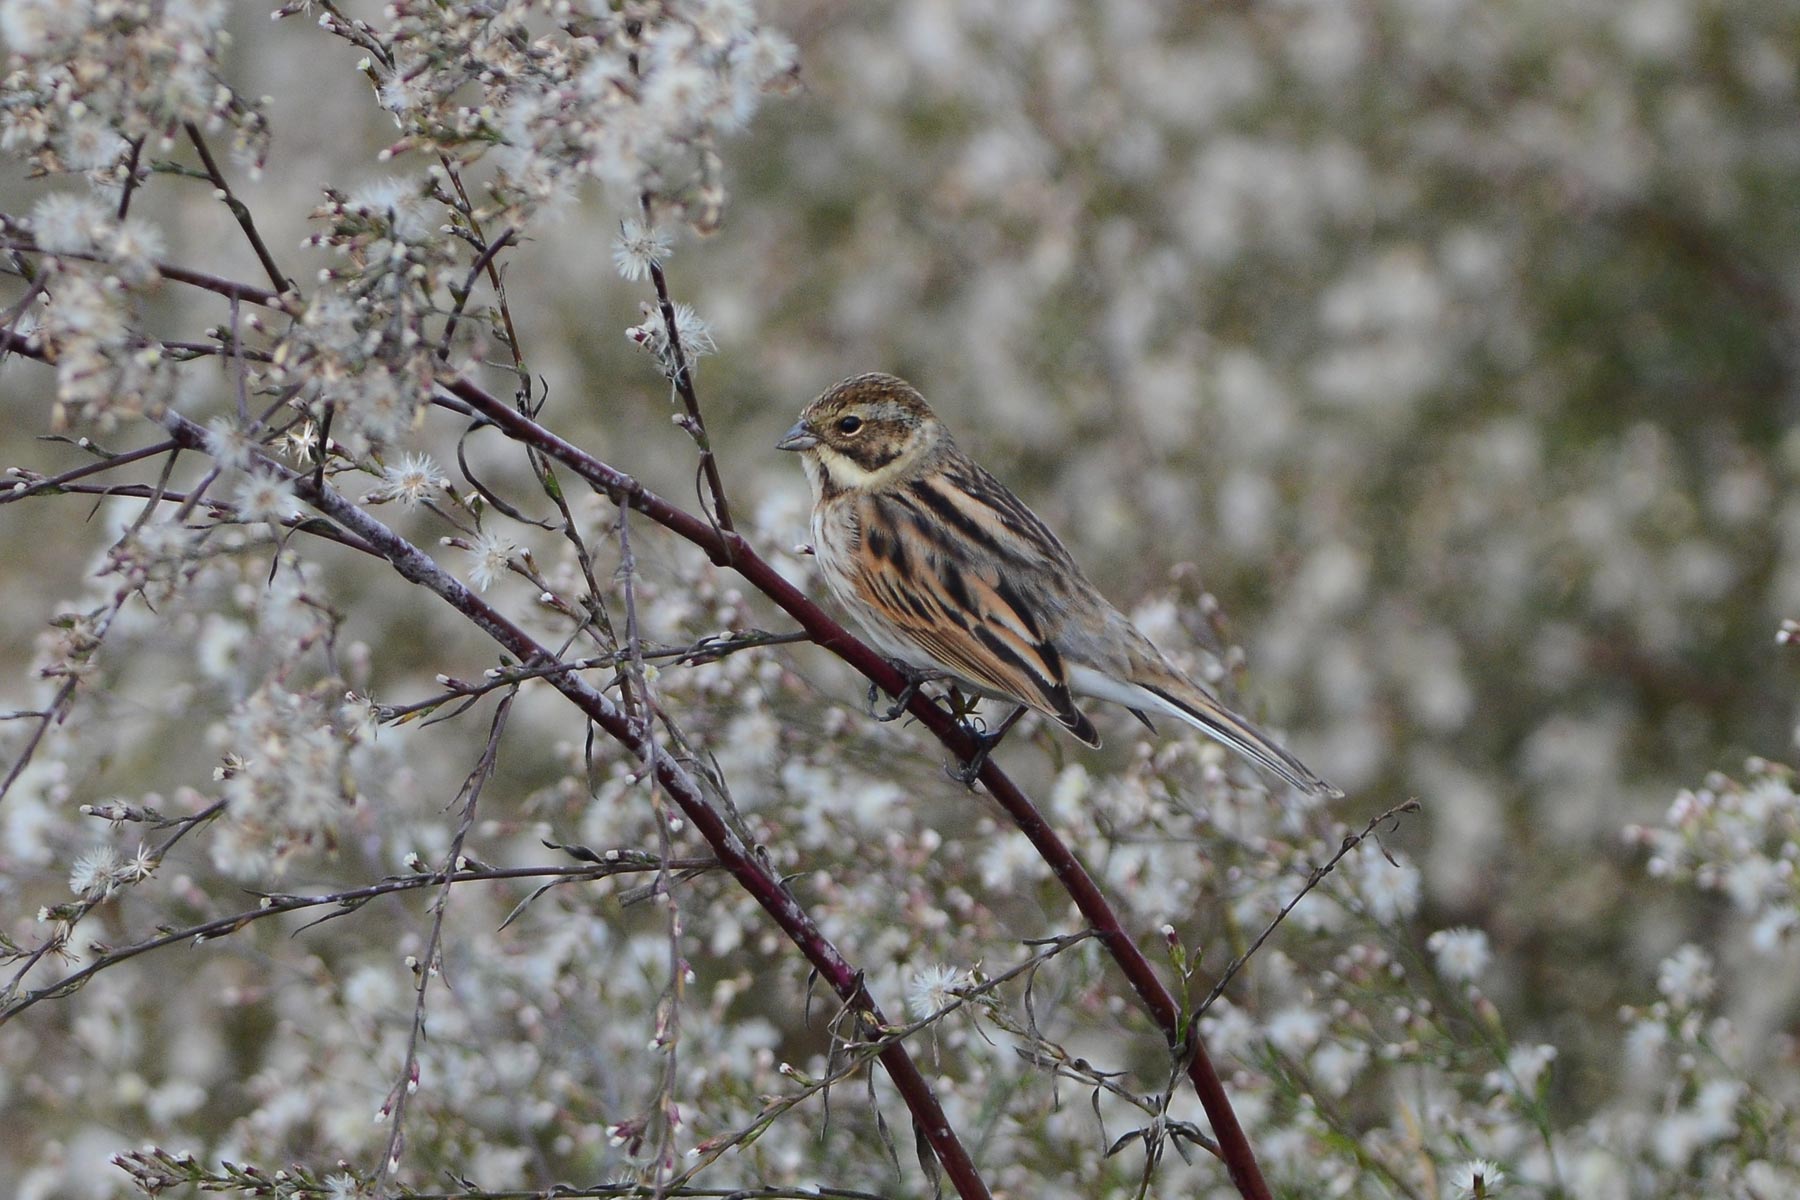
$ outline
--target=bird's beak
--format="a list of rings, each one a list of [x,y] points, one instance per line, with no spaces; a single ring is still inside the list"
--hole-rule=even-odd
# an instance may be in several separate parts
[[[802,420],[794,424],[776,444],[777,449],[791,451],[804,451],[816,447],[820,440]]]

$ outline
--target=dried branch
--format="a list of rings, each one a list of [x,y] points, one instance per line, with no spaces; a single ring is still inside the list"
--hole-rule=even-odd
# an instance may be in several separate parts
[[[1409,799],[1393,806],[1369,821],[1360,833],[1346,835],[1336,852],[1322,864],[1312,869],[1298,891],[1287,901],[1250,945],[1228,965],[1193,1014],[1195,1020],[1204,1015],[1250,958],[1255,954],[1297,905],[1330,874],[1347,854],[1370,836],[1379,825],[1403,815],[1419,811],[1420,803],[1415,799]]]
[[[437,349],[439,361],[448,361],[455,332],[477,281],[484,270],[490,271],[492,284],[497,290],[500,286],[498,272],[492,268],[494,257],[514,240],[515,230],[508,227],[492,242],[480,247],[478,255],[470,267],[467,278],[461,288],[451,287],[453,305]],[[513,351],[516,361],[518,352],[515,344]]]
[[[796,1091],[767,1099],[752,1122],[734,1131],[708,1138],[692,1150],[698,1161],[668,1184],[672,1196],[725,1153],[756,1138],[776,1119],[807,1100],[856,1075],[887,1046],[898,1044],[936,1026],[949,1016],[1020,977],[1031,974],[1047,962],[1092,938],[1091,931],[1034,940],[1032,944],[1048,946],[998,975],[955,991],[950,1002],[933,1012],[910,1023],[847,1043],[848,1058],[824,1077],[809,1079],[785,1065],[782,1072],[803,1085]],[[1141,1099],[1130,1097],[1135,1103],[1145,1104]]]
[[[126,164],[125,179],[115,217],[122,222],[128,216],[132,199],[141,182],[139,168],[143,146],[148,135],[140,135],[130,141],[130,149]]]
[[[404,1119],[409,1099],[419,1086],[418,1050],[425,1031],[426,998],[430,980],[441,973],[442,933],[451,889],[467,836],[472,828],[479,798],[496,767],[501,739],[517,693],[516,687],[496,707],[484,751],[462,787],[462,810],[441,870],[443,881],[433,905],[433,917],[423,956],[411,963],[415,974],[415,1001],[404,1062],[400,1076],[379,1112],[392,1120],[379,1174],[396,1175],[404,1143]]]
[[[453,882],[497,882],[532,879],[551,879],[545,887],[662,870],[660,862],[652,856],[629,851],[588,866],[503,868],[467,866],[452,870],[391,877],[374,884],[322,894],[265,893],[257,907],[175,929],[120,947],[89,944],[98,956],[81,969],[48,986],[23,994],[0,1010],[0,1026],[41,1001],[71,996],[96,974],[149,952],[185,942],[196,946],[234,934],[262,920],[309,908],[330,907],[337,909],[321,921],[356,911],[373,899]],[[669,865],[686,876],[717,867],[711,859],[683,859]]]
[[[276,1195],[293,1200],[332,1200],[345,1194],[341,1183],[296,1166],[273,1175],[256,1167],[224,1163],[218,1168],[205,1167],[191,1155],[153,1148],[116,1154],[112,1161],[127,1173],[141,1190],[152,1195],[184,1186],[211,1193],[238,1193],[261,1197]],[[576,1187],[564,1183],[547,1190],[485,1190],[469,1185],[452,1192],[407,1191],[409,1200],[606,1200],[894,1200],[890,1195],[824,1185],[724,1187],[685,1187],[660,1190],[651,1185],[622,1182]]]
[[[703,420],[689,362],[680,334],[676,312],[662,266],[653,260],[649,266],[667,339],[673,370],[673,384],[683,401],[686,412],[684,426],[699,448],[700,463],[712,504],[712,518],[720,530],[731,534],[733,526],[722,480]],[[646,201],[645,210],[648,219],[649,207]]]
[[[205,171],[215,188],[219,198],[230,210],[278,293],[287,293],[294,289],[293,283],[277,266],[270,251],[256,227],[248,207],[235,195],[223,173],[218,166],[199,128],[190,121],[185,126],[185,131],[200,157]]]
[[[155,265],[156,273],[165,279],[195,287],[230,299],[241,300],[278,311],[289,312],[290,296],[228,279],[217,275],[184,267],[174,263],[158,261]],[[0,238],[0,250],[21,253],[43,253],[31,238],[20,229],[17,220],[0,215],[0,227],[7,231]],[[102,263],[111,261],[94,253],[62,251],[56,257]]]
[[[82,676],[79,672],[69,671],[59,686],[54,697],[39,713],[23,747],[0,783],[0,801],[4,799],[33,759],[51,725],[65,719]],[[118,614],[131,593],[122,589],[114,597],[110,605],[100,612],[83,653],[84,662],[97,653]]]
[[[428,699],[405,705],[377,705],[376,717],[384,723],[399,722],[422,713],[428,713],[456,699],[475,698],[522,681],[568,672],[576,672],[619,666],[627,659],[625,654],[617,652],[533,667],[510,665],[491,668],[481,683],[441,677],[445,691]],[[668,659],[678,666],[696,666],[714,662],[740,651],[768,646],[811,641],[806,633],[773,634],[751,631],[740,635],[710,635],[684,647],[668,647],[643,651],[643,659]]]
[[[80,988],[101,966],[96,962],[45,988],[22,994],[18,991],[25,977],[43,958],[66,947],[74,930],[83,919],[112,896],[112,889],[108,888],[74,903],[51,910],[57,921],[52,933],[32,951],[21,955],[24,961],[4,987],[0,987],[0,998],[7,1002],[0,1009],[0,1026],[40,1000],[68,994]],[[211,820],[224,810],[225,802],[221,800],[211,804],[196,814],[167,823],[174,831],[153,849],[143,855],[147,870],[153,870],[174,846],[190,832]],[[121,956],[118,961],[144,951],[135,950]]]
[[[105,457],[54,476],[35,476],[15,468],[10,472],[19,482],[0,492],[0,505],[42,493],[69,489],[67,485],[77,480],[137,461],[173,451],[179,448],[175,442],[166,440],[139,449]]]

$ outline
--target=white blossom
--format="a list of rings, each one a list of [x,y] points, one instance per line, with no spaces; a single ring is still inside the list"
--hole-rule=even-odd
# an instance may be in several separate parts
[[[1457,1200],[1480,1200],[1485,1197],[1498,1196],[1506,1177],[1503,1171],[1491,1161],[1480,1159],[1472,1159],[1459,1164],[1448,1176],[1447,1182]]]
[[[58,254],[81,254],[94,252],[103,238],[110,234],[114,226],[112,213],[93,195],[71,192],[53,192],[40,199],[32,208],[31,225],[37,245],[46,252]]]
[[[156,278],[158,263],[166,251],[164,236],[158,227],[136,217],[130,217],[116,226],[102,248],[103,253],[127,282],[135,284],[147,283]]]
[[[254,452],[258,447],[256,440],[233,418],[221,415],[210,419],[206,427],[205,445],[207,451],[221,467],[232,470],[247,471],[252,464]]]
[[[1714,989],[1713,960],[1704,950],[1690,943],[1682,946],[1660,964],[1657,977],[1657,989],[1674,1004],[1682,1008],[1691,1008],[1706,1000]]]
[[[254,469],[245,474],[233,492],[233,501],[242,520],[253,522],[281,522],[298,516],[302,510],[291,481],[271,471]]]
[[[91,18],[92,0],[5,0],[0,5],[0,36],[14,53],[26,56],[35,56],[48,50],[58,41],[80,32]]]
[[[1357,890],[1372,916],[1380,922],[1402,921],[1416,913],[1420,901],[1422,880],[1419,870],[1403,855],[1395,853],[1392,861],[1378,849],[1368,848],[1349,864]]]
[[[1245,1010],[1222,998],[1215,1003],[1200,1023],[1209,1046],[1218,1054],[1245,1057],[1259,1041],[1259,1033],[1254,1020]]]
[[[629,218],[622,222],[621,233],[613,244],[613,261],[622,278],[635,282],[649,277],[652,265],[659,266],[666,261],[672,251],[673,241],[668,231],[634,218]]]
[[[1311,1058],[1311,1074],[1320,1087],[1330,1096],[1341,1097],[1347,1094],[1370,1057],[1367,1050],[1361,1043],[1330,1041],[1319,1047]]]
[[[354,1177],[347,1173],[340,1172],[327,1176],[324,1180],[326,1200],[365,1200],[369,1193]]]
[[[396,462],[383,465],[382,486],[367,494],[365,499],[371,502],[398,501],[403,509],[410,511],[448,486],[448,481],[431,457],[423,454],[407,452]]]
[[[497,532],[483,531],[468,549],[470,577],[478,591],[485,591],[506,573],[513,557],[518,551],[518,547],[512,540]]]
[[[957,991],[968,987],[973,981],[969,975],[960,969],[940,964],[918,970],[907,983],[906,1004],[915,1019],[925,1019],[957,1002]]]
[[[1484,1081],[1492,1091],[1513,1094],[1525,1099],[1534,1097],[1546,1071],[1558,1055],[1557,1047],[1547,1044],[1519,1044],[1509,1050],[1504,1069],[1489,1072]]]
[[[88,171],[110,166],[128,151],[129,143],[114,130],[104,123],[86,116],[76,116],[69,120],[56,139],[57,150],[65,165],[73,171]],[[4,21],[5,8],[0,8],[0,22]]]
[[[1325,1015],[1304,1005],[1295,1005],[1283,1009],[1272,1016],[1267,1023],[1265,1035],[1269,1042],[1284,1053],[1296,1057],[1302,1057],[1318,1042],[1326,1026]]]
[[[110,846],[98,846],[82,853],[74,862],[68,881],[71,891],[85,898],[97,898],[111,892],[117,886],[120,864],[116,853]]]
[[[1427,948],[1433,952],[1437,970],[1445,979],[1453,981],[1472,981],[1480,976],[1491,960],[1492,955],[1487,936],[1483,931],[1466,927],[1435,931],[1427,940]]]
[[[417,181],[389,178],[370,182],[350,193],[347,198],[347,206],[351,211],[385,223],[395,238],[405,241],[413,241],[435,234],[435,228],[430,219],[427,201]]]

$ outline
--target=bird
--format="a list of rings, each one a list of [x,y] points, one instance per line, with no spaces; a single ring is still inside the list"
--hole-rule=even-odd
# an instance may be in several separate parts
[[[1077,704],[1077,696],[1121,704],[1153,729],[1150,713],[1184,721],[1310,797],[1337,798],[1344,794],[1176,666],[1093,585],[1057,537],[1014,493],[962,451],[917,388],[891,374],[867,373],[844,379],[809,403],[775,448],[800,454],[812,495],[812,550],[826,585],[877,649],[914,681],[891,715],[898,715],[920,681],[943,678],[973,695],[1013,702],[1016,708],[985,740],[965,779],[970,782],[989,749],[1028,710],[1043,714],[1090,748],[1102,744],[1096,726]]]

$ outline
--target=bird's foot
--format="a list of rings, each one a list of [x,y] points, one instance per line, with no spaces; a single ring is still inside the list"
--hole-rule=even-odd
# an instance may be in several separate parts
[[[867,703],[871,716],[878,722],[887,723],[898,719],[905,714],[915,696],[923,685],[939,677],[932,672],[920,670],[897,660],[889,660],[890,664],[905,678],[906,682],[891,706],[884,711],[876,708],[881,689],[872,681],[867,693]]]
[[[975,751],[960,768],[950,768],[950,775],[972,791],[992,751],[997,747],[1027,710],[1025,706],[1019,705],[991,732],[983,732],[977,729],[972,721],[965,719],[965,728],[975,743]]]

